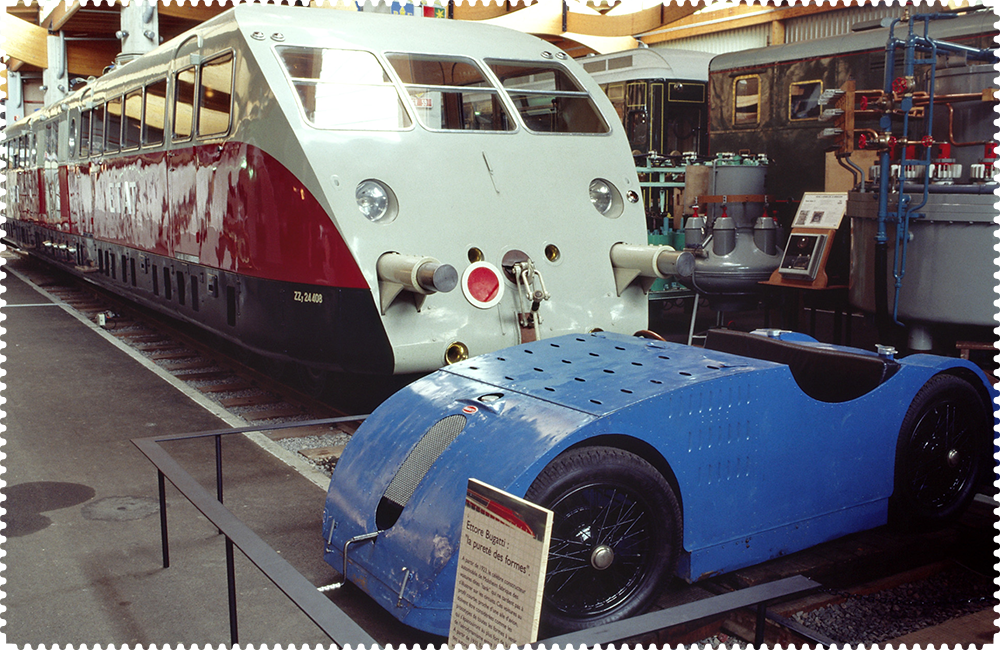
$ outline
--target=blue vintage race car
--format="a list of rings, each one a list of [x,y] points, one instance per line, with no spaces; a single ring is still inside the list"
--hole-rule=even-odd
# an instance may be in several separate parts
[[[554,510],[555,515],[543,603],[542,636],[605,623],[641,612],[673,573],[690,582],[760,562],[895,519],[925,524],[953,518],[969,502],[991,465],[994,392],[982,371],[964,360],[919,354],[896,360],[890,355],[822,344],[802,335],[770,330],[751,333],[710,331],[704,348],[605,333],[565,336],[514,347],[448,367],[417,381],[387,400],[358,430],[333,473],[323,520],[325,559],[404,623],[433,633],[448,634],[467,481],[471,477]]]

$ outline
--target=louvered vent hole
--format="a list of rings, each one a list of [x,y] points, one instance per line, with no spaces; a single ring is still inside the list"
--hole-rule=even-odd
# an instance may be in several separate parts
[[[376,510],[376,525],[379,530],[384,530],[394,525],[418,486],[434,463],[463,430],[467,419],[462,415],[453,415],[440,420],[432,426],[411,451],[390,483]]]

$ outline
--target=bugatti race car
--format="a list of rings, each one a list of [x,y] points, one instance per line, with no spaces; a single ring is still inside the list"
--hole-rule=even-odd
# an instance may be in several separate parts
[[[586,628],[636,614],[648,606],[671,575],[693,582],[895,520],[923,526],[953,518],[969,503],[990,468],[994,391],[982,371],[965,360],[918,354],[896,360],[891,348],[871,352],[820,343],[804,335],[767,329],[751,333],[714,329],[703,348],[610,333],[564,336],[509,348],[444,368],[409,385],[381,405],[356,432],[333,473],[323,519],[325,559],[407,625],[437,634],[448,633],[467,480],[472,477],[553,510],[554,518],[542,607],[542,635]]]

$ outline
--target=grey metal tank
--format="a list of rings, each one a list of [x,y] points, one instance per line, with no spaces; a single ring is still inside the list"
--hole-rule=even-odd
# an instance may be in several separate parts
[[[918,211],[924,216],[911,221],[905,249],[905,264],[896,305],[894,299],[893,259],[896,228],[888,223],[889,248],[888,297],[890,314],[895,310],[898,321],[906,326],[909,347],[914,350],[931,350],[941,326],[966,326],[991,328],[996,326],[995,288],[997,225],[994,167],[994,103],[974,97],[995,85],[993,67],[988,65],[965,66],[937,71],[935,90],[937,97],[964,95],[973,98],[935,106],[934,141],[951,144],[937,153],[932,167],[927,204]],[[852,228],[850,304],[867,312],[875,312],[875,238],[877,229],[878,191],[851,193],[846,210]],[[905,193],[920,201],[924,187],[922,182],[904,185]],[[890,194],[890,205],[898,201],[898,194]]]
[[[690,278],[682,279],[684,284],[708,299],[712,309],[725,311],[752,308],[760,301],[760,282],[767,280],[780,262],[782,251],[778,245],[778,230],[774,219],[766,213],[764,185],[769,164],[766,156],[745,156],[734,154],[721,154],[708,162],[693,162],[686,167],[684,197],[685,213],[690,214],[685,225],[685,247],[696,255],[695,268]]]

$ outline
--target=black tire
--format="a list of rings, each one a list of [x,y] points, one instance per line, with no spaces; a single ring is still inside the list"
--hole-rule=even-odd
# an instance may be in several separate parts
[[[681,513],[676,496],[661,474],[642,458],[623,450],[607,447],[590,447],[568,451],[551,462],[533,482],[526,495],[527,499],[554,511],[552,538],[549,554],[540,627],[545,636],[592,627],[641,613],[650,605],[665,580],[673,574],[681,544]]]
[[[894,480],[894,492],[890,502],[890,516],[893,523],[903,528],[944,524],[958,516],[974,497],[977,485],[990,457],[991,412],[980,395],[966,380],[950,375],[937,375],[929,380],[916,395],[903,420],[897,441]]]

